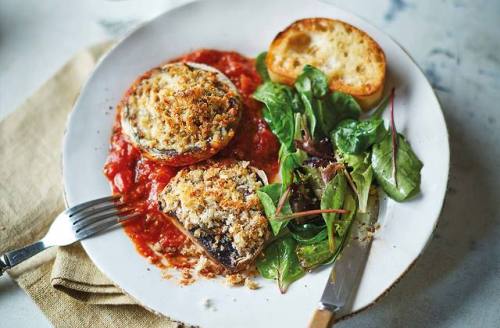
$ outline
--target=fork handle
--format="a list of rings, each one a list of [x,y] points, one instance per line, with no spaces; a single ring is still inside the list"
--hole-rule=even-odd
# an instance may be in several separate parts
[[[46,249],[48,247],[41,240],[32,244],[19,249],[7,252],[0,256],[0,275],[2,275],[6,270],[11,268],[20,263]]]

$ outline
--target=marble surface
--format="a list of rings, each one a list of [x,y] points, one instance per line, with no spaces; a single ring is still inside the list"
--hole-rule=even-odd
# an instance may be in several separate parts
[[[473,1],[461,0],[432,1],[402,0],[327,0],[332,3],[366,18],[388,33],[407,50],[423,70],[435,89],[441,102],[449,129],[452,155],[448,195],[435,236],[413,269],[376,305],[349,320],[339,323],[337,327],[500,327],[500,215],[497,207],[500,197],[500,81],[500,1],[484,0]],[[95,42],[119,37],[138,24],[183,1],[148,1],[146,6],[144,1],[88,1],[72,2],[61,0],[35,1],[0,0],[0,119],[12,111],[19,105],[78,50]],[[28,297],[9,278],[1,277],[0,282],[0,327],[49,327],[49,323]]]

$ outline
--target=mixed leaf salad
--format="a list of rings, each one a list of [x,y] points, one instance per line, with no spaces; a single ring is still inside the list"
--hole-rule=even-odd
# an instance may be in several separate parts
[[[277,280],[280,290],[283,294],[291,283],[304,276],[306,272],[335,261],[345,244],[352,223],[378,209],[377,184],[390,197],[399,202],[407,200],[419,193],[422,163],[417,157],[404,137],[396,131],[393,115],[394,89],[368,117],[364,118],[360,106],[351,95],[329,90],[327,78],[321,71],[312,66],[306,65],[293,87],[272,82],[269,77],[265,63],[266,52],[257,57],[256,65],[263,82],[252,96],[263,104],[263,117],[281,144],[279,156],[281,183],[267,184],[257,192],[274,236],[257,262],[257,268],[264,278]],[[389,128],[385,127],[381,114],[391,102],[391,123]]]

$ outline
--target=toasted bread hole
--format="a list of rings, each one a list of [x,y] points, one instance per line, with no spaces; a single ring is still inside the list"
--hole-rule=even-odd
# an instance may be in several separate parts
[[[296,58],[294,59],[292,64],[294,68],[297,68],[300,64],[299,60]]]
[[[341,73],[337,72],[333,74],[331,78],[333,80],[339,80],[340,78],[340,74]]]
[[[359,73],[363,73],[365,71],[365,67],[362,65],[357,65],[356,68],[356,72]]]
[[[291,36],[288,40],[288,47],[293,50],[297,52],[302,52],[307,49],[307,48],[311,41],[311,39],[309,35],[305,33],[298,33],[298,34]]]
[[[311,55],[315,53],[317,50],[318,52],[318,47],[314,45],[311,45],[311,46],[307,48],[306,52],[307,54],[311,54]]]
[[[344,57],[348,57],[348,53],[346,52],[343,53]]]

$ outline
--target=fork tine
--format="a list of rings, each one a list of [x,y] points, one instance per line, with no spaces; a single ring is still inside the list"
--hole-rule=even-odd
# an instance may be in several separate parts
[[[110,228],[130,219],[137,217],[143,213],[140,212],[135,212],[130,214],[122,216],[118,216],[116,215],[102,220],[94,223],[83,228],[75,232],[77,239],[80,240],[88,237]]]
[[[66,213],[70,217],[88,208],[93,206],[97,206],[111,202],[113,202],[121,197],[120,195],[113,195],[111,196],[105,197],[86,202],[67,209]]]
[[[103,220],[109,218],[116,216],[128,214],[131,210],[132,209],[126,209],[122,210],[117,208],[115,208],[112,210],[98,212],[93,216],[86,216],[81,218],[77,223],[73,223],[73,228],[75,232],[77,232],[83,229],[88,226]]]
[[[72,216],[70,216],[70,219],[74,225],[81,221],[100,213],[102,213],[112,209],[118,209],[122,208],[125,204],[126,203],[120,202],[116,203],[112,203],[107,205],[96,207],[92,206],[88,208],[82,210]]]

